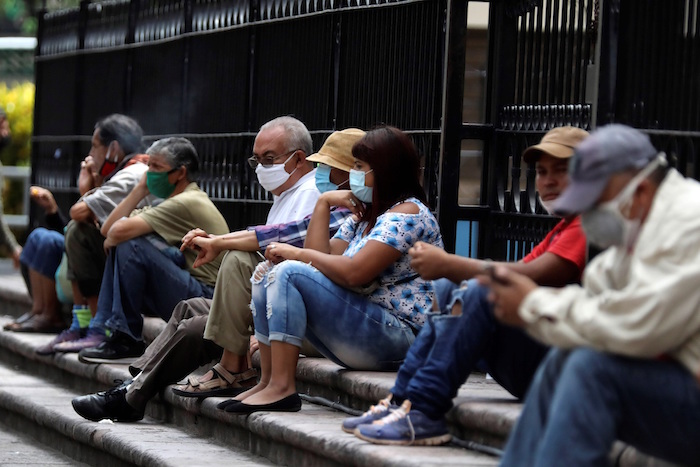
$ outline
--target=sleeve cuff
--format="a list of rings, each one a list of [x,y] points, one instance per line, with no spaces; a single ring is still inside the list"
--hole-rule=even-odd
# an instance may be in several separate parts
[[[548,309],[547,304],[552,302],[552,298],[547,287],[538,287],[538,288],[529,293],[521,303],[518,312],[519,317],[527,324],[532,324],[542,319],[552,322],[556,321],[556,316],[553,310]]]

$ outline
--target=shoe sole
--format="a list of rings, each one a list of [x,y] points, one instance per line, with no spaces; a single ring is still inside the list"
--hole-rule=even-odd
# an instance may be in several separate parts
[[[173,393],[181,397],[194,398],[198,398],[200,399],[212,397],[231,397],[236,396],[243,392],[248,390],[255,386],[255,385],[249,387],[235,388],[228,388],[197,392],[190,392],[174,388],[172,390]]]
[[[134,418],[136,417],[131,418],[125,417],[126,418],[116,417],[91,417],[84,413],[76,407],[76,405],[72,400],[71,404],[73,407],[75,412],[82,417],[87,420],[94,422],[99,422],[103,420],[110,420],[115,422],[130,423],[134,423],[139,421],[143,419],[143,415],[139,418]]]
[[[397,440],[377,439],[364,436],[356,429],[353,433],[354,435],[363,440],[370,442],[374,444],[387,445],[420,446],[436,446],[445,444],[451,441],[452,435],[448,434],[432,437],[420,439],[416,439],[412,442],[408,440]]]
[[[135,362],[139,357],[126,357],[115,359],[111,359],[95,357],[86,357],[79,355],[78,358],[80,362],[87,363],[102,363],[125,364],[131,364]]]

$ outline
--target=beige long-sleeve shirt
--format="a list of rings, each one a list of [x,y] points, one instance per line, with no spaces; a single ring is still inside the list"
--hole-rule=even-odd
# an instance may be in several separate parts
[[[695,374],[700,370],[700,183],[688,179],[672,169],[660,186],[632,253],[613,247],[594,258],[585,270],[582,286],[569,286],[562,289],[539,288],[529,294],[520,306],[519,314],[526,323],[526,331],[541,342],[564,348],[585,346],[608,352],[634,357],[653,358],[666,355],[676,359]]]

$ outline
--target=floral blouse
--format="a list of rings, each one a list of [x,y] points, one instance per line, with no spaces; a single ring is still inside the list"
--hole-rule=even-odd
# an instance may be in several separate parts
[[[386,212],[377,218],[376,224],[366,236],[361,235],[367,226],[367,222],[358,223],[353,216],[343,224],[334,237],[349,242],[343,256],[353,257],[370,239],[386,244],[400,251],[402,255],[397,261],[380,274],[378,278],[380,286],[368,296],[369,300],[386,308],[398,318],[420,326],[425,322],[426,313],[430,313],[434,296],[432,282],[421,279],[411,267],[408,251],[416,242],[421,241],[443,248],[443,243],[437,221],[428,208],[417,198],[409,198],[402,202],[410,202],[418,205],[419,213],[415,214],[392,212]]]

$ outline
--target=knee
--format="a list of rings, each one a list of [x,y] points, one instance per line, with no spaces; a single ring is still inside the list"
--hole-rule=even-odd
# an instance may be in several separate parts
[[[594,380],[598,383],[610,370],[613,364],[611,355],[588,348],[578,348],[569,352],[568,358],[566,360],[564,372],[570,377],[575,377],[582,380]]]
[[[285,282],[297,275],[301,273],[305,273],[310,270],[314,270],[314,268],[308,264],[294,260],[287,260],[277,265],[268,273],[267,278],[268,285],[276,281]]]
[[[195,344],[200,343],[203,339],[204,329],[206,321],[196,318],[183,319],[178,325],[176,332],[176,334],[181,342],[186,343]]]
[[[217,275],[225,280],[229,278],[232,280],[242,275],[243,275],[250,279],[254,265],[250,258],[250,253],[245,251],[231,250],[224,255]]]
[[[113,254],[118,258],[135,253],[143,253],[144,249],[142,243],[147,241],[139,237],[122,242],[115,246],[113,250]],[[141,254],[139,254],[137,257],[142,258]]]

